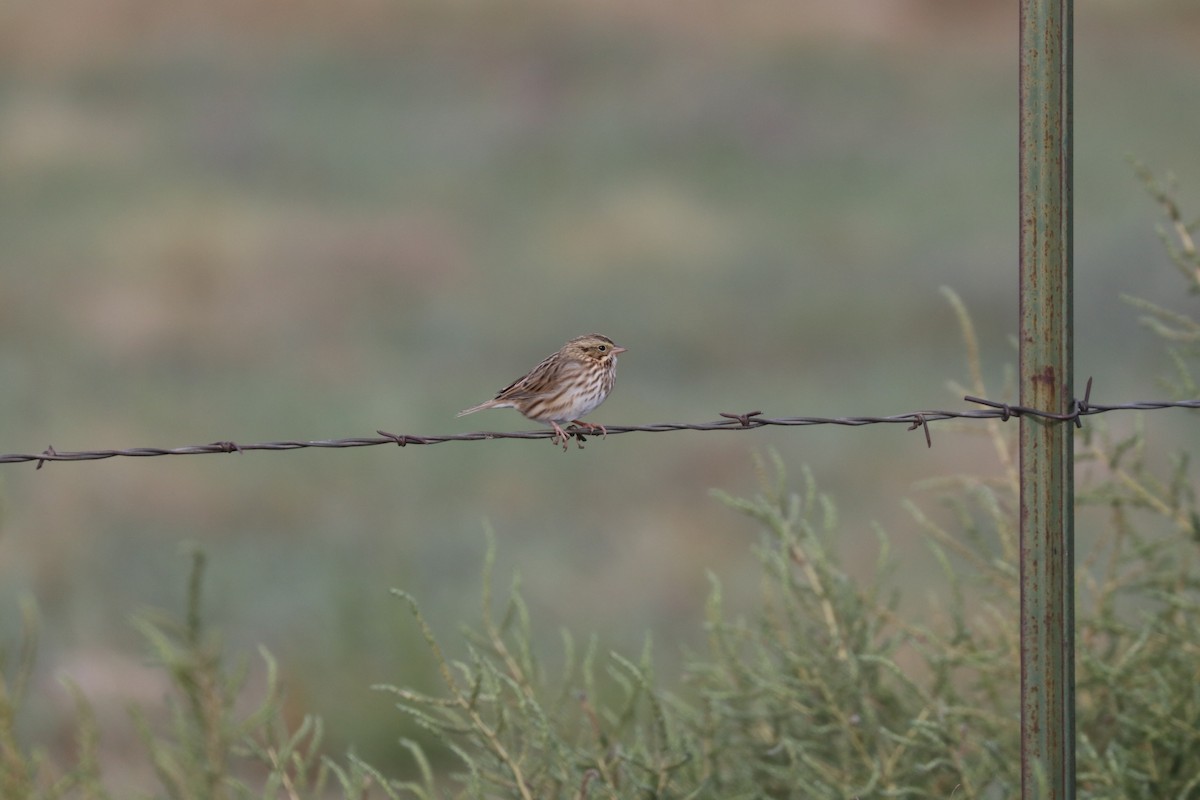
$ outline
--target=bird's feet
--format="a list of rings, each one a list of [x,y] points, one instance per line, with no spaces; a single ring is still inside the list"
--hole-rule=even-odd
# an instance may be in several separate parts
[[[574,428],[571,432],[566,431],[556,422],[550,421],[555,433],[551,440],[556,444],[560,444],[565,452],[568,448],[567,443],[571,436],[575,438],[579,449],[584,449],[585,436]],[[578,420],[571,420],[570,424],[579,428],[584,428],[589,434],[599,432],[603,439],[608,434],[605,426]]]
[[[553,444],[561,444],[563,451],[566,452],[568,448],[567,443],[572,434],[568,434],[556,421],[549,421],[555,433],[551,440]],[[583,445],[579,442],[579,446],[582,450]]]
[[[605,425],[591,423],[580,420],[572,420],[573,425],[585,428],[594,433],[598,431],[601,434],[602,438],[606,438],[607,432]]]

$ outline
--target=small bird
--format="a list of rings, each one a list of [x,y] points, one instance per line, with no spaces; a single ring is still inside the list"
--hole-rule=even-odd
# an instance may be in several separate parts
[[[561,425],[569,423],[606,434],[605,426],[586,422],[579,419],[597,408],[608,396],[614,385],[618,355],[627,350],[601,334],[589,334],[571,339],[558,351],[545,359],[525,375],[499,391],[494,398],[458,413],[459,417],[485,409],[514,408],[531,420],[551,425],[555,432],[551,440],[567,449],[568,435]]]

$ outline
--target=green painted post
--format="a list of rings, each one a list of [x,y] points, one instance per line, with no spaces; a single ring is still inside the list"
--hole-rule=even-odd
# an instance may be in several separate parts
[[[1072,0],[1020,0],[1020,405],[1069,414],[1073,400],[1072,226]],[[1028,800],[1071,800],[1075,795],[1074,654],[1073,425],[1067,422],[1022,416],[1020,427],[1020,512],[1022,797]]]

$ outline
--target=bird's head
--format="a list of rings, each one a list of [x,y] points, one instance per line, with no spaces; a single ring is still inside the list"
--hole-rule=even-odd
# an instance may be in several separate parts
[[[608,337],[598,334],[588,334],[570,340],[563,348],[564,355],[576,360],[598,362],[604,364],[615,361],[618,354],[625,352],[627,348],[618,346]]]

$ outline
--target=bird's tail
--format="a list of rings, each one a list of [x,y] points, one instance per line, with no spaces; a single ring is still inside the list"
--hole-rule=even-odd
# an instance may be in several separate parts
[[[463,410],[457,413],[455,417],[460,417],[483,410],[496,407],[492,405],[494,401],[490,400]]]

